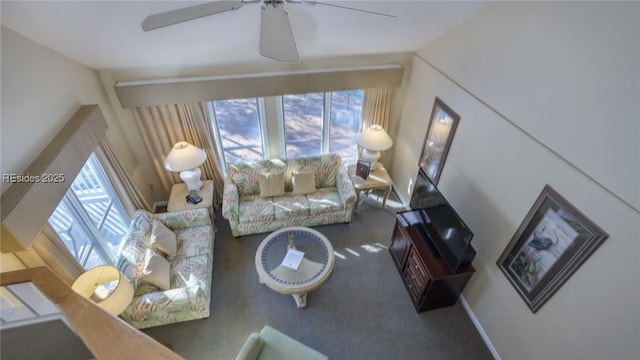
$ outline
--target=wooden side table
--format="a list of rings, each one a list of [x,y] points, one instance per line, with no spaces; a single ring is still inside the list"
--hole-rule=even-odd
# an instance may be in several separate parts
[[[362,177],[355,176],[356,165],[352,164],[347,167],[348,172],[351,177],[357,196],[355,207],[355,211],[357,211],[360,204],[363,200],[361,197],[361,192],[379,189],[384,191],[382,204],[382,208],[386,208],[386,202],[388,197],[392,190],[393,182],[384,166],[379,162],[375,169],[371,171],[366,180],[361,178]]]
[[[212,180],[203,180],[202,188],[196,192],[202,199],[201,203],[193,204],[187,202],[186,197],[189,193],[189,192],[185,183],[179,183],[174,185],[171,190],[169,200],[167,206],[167,212],[191,209],[208,208],[212,223],[215,217],[214,213],[213,204],[214,186]]]

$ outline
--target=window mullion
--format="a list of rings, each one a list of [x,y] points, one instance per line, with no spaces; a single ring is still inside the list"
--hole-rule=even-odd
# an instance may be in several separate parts
[[[270,145],[268,139],[268,129],[266,116],[265,101],[266,100],[262,97],[256,98],[258,113],[258,122],[260,129],[261,140],[263,159],[265,156],[270,157]]]
[[[108,204],[102,217],[98,223],[97,228],[99,232],[103,227],[105,223],[106,222],[110,211],[114,204],[113,200],[112,202],[111,200]]]
[[[331,105],[332,97],[331,99],[332,93],[330,92],[324,92],[323,95],[323,125],[322,146],[321,153],[326,155],[329,151],[330,135],[331,127],[330,129],[331,117]]]

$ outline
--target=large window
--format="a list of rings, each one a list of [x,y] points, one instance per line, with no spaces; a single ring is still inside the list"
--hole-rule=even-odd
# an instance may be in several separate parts
[[[97,158],[93,153],[76,178],[60,203],[51,216],[49,222],[68,249],[85,269],[104,264],[114,264],[117,258],[123,236],[127,233],[128,221],[122,206],[116,196]]]
[[[235,99],[209,102],[209,108],[219,152],[222,156],[225,171],[234,162],[280,157],[291,157],[332,153],[339,153],[345,163],[355,163],[357,156],[357,146],[355,139],[360,130],[362,106],[364,90],[350,90],[319,93],[295,94],[262,98]],[[266,135],[267,128],[272,130]]]
[[[361,116],[364,92],[363,90],[353,90],[349,91],[337,91],[331,93],[331,111],[329,121],[330,125],[329,144],[328,152],[340,154],[344,162],[349,163],[355,163],[357,159],[357,147],[356,138],[360,131],[361,125]]]
[[[340,154],[344,162],[351,163],[355,162],[357,158],[357,146],[355,139],[360,129],[362,105],[364,90],[359,90],[319,93],[288,95],[282,97],[285,151],[287,157],[333,153]]]
[[[284,121],[284,131],[285,149],[286,157],[295,157],[299,156],[321,154],[323,149],[324,127],[323,115],[324,111],[324,93],[311,93],[313,94],[287,95],[282,97]]]
[[[261,119],[261,115],[262,111],[259,107],[259,102],[257,98],[250,98],[246,99],[239,99],[215,101],[209,103],[211,116],[215,133],[216,133],[217,141],[224,163],[225,170],[229,164],[239,161],[262,159],[264,156],[263,135]]]

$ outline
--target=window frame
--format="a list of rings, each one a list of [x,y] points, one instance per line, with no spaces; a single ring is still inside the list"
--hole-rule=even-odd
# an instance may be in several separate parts
[[[345,91],[350,91],[348,90],[334,90],[332,91],[322,92],[323,96],[322,130],[321,146],[321,150],[320,154],[326,154],[330,153],[330,144],[333,137],[331,134],[332,116],[331,109],[332,111],[333,97],[334,92]],[[287,156],[286,147],[285,120],[284,107],[285,109],[284,98],[287,95],[278,96],[279,100],[279,105],[282,110],[278,120],[280,125],[280,132],[282,147],[282,152],[285,157]],[[344,139],[351,138],[351,136],[337,136],[336,139]],[[360,117],[360,132],[362,128],[362,120]],[[364,97],[364,89],[351,89],[362,91]],[[354,141],[359,132],[353,135]],[[356,159],[358,150],[357,145],[356,146]]]
[[[215,109],[215,101],[220,101],[235,100],[233,99],[225,99],[221,100],[212,100],[207,102],[207,109],[208,109],[214,133],[217,150],[222,162],[222,167],[225,174],[229,164],[225,156],[225,149],[222,144],[222,140],[218,123],[218,118]],[[257,108],[258,122],[261,143],[262,157],[268,156],[267,147],[268,149],[267,125],[265,111],[265,103],[263,97],[252,97],[243,99],[255,99]],[[248,146],[243,146],[232,147],[234,149],[247,149],[254,146]]]
[[[109,180],[97,155],[92,152],[50,217],[47,222],[53,232],[69,253],[80,265],[84,270],[88,270],[87,264],[93,251],[95,251],[102,264],[109,265],[116,265],[128,227],[131,220],[125,210],[121,200],[113,189],[113,185]],[[85,166],[89,166],[109,200],[105,211],[97,225],[74,190],[74,184],[84,170]],[[87,236],[91,247],[85,258],[69,248],[63,238],[54,225],[51,220],[60,205],[64,205],[68,211],[67,215],[73,219],[68,229],[61,233],[69,232],[72,226],[79,226],[83,234]],[[108,241],[103,236],[101,232],[112,210],[115,210],[118,214],[112,215],[120,218],[125,231],[119,242],[115,245],[113,250],[109,249]],[[72,234],[66,234],[71,238]]]
[[[285,116],[284,97],[287,95],[297,95],[295,94],[285,94],[276,96],[244,98],[247,99],[256,99],[262,145],[263,159],[276,158],[287,158],[285,131]],[[322,133],[320,154],[329,154],[332,137],[331,132],[332,115],[331,111],[332,107],[334,93],[336,92],[357,90],[362,92],[363,98],[366,89],[351,89],[349,90],[337,90],[321,92],[316,92],[323,95],[322,106]],[[212,124],[216,145],[216,150],[221,158],[223,172],[225,175],[230,164],[225,157],[225,149],[222,145],[222,140],[215,110],[215,101],[233,100],[235,99],[222,99],[220,100],[211,100],[207,102],[207,106]],[[360,117],[360,130],[353,135],[354,142],[362,127],[362,120]],[[333,136],[336,140],[341,139],[352,138],[349,136],[338,136]],[[357,144],[354,156],[357,158],[358,149]]]

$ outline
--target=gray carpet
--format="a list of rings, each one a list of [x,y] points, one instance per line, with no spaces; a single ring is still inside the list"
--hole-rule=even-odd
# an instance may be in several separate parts
[[[234,359],[249,334],[258,331],[267,324],[291,336],[334,359],[492,359],[491,355],[460,303],[454,306],[420,313],[416,313],[388,251],[395,218],[393,211],[382,209],[368,198],[348,224],[338,224],[314,227],[332,241],[336,254],[336,261],[333,273],[327,282],[308,295],[306,308],[298,309],[292,296],[277,293],[259,284],[254,264],[255,251],[267,234],[261,234],[232,238],[228,223],[218,212],[216,222],[218,229],[216,233],[210,318],[146,329],[146,333],[187,359]]]

